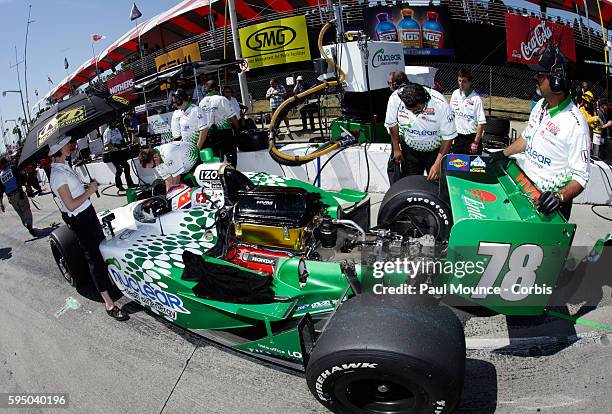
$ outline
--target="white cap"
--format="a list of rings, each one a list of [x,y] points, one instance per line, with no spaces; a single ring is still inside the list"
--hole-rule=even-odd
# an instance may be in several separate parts
[[[59,142],[56,144],[50,146],[49,149],[49,155],[52,156],[54,155],[61,150],[64,146],[70,142],[72,138],[68,136],[64,136],[66,137],[61,138]]]
[[[303,79],[302,75],[298,75],[300,76],[297,76],[296,80],[299,81],[303,80]]]

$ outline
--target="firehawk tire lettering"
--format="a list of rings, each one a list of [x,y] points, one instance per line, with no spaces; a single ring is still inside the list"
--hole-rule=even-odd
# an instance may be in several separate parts
[[[348,370],[353,371],[359,369],[376,369],[377,363],[360,362],[358,363],[347,363],[340,366],[334,366],[331,368],[326,370],[319,375],[316,381],[316,388],[319,399],[323,401],[330,401],[329,397],[326,397],[323,388],[325,379],[336,372],[340,372]]]

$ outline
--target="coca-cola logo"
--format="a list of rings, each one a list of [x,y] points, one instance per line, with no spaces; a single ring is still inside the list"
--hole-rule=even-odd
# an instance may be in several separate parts
[[[553,34],[551,29],[547,27],[545,22],[543,21],[533,28],[528,36],[530,36],[527,42],[521,42],[520,48],[523,59],[530,60],[535,56],[542,54],[544,51],[547,43]]]

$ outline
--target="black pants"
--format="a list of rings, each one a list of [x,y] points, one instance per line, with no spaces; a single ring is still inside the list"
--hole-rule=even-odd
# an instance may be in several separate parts
[[[390,185],[402,178],[411,175],[423,175],[424,171],[428,172],[435,162],[440,149],[436,149],[432,151],[424,152],[418,151],[408,147],[403,142],[401,145],[404,161],[403,163],[398,164],[394,161],[392,152],[389,160],[387,169]]]
[[[125,176],[128,187],[132,187],[134,184],[131,177],[129,164],[128,164],[127,160],[120,160],[122,161],[117,160],[112,162],[112,164],[116,170],[115,175],[115,185],[119,188],[123,187],[121,179],[121,175],[125,172]]]
[[[233,129],[210,129],[205,145],[213,150],[213,154],[221,159],[222,162],[225,157],[225,161],[236,167],[237,161],[237,149]]]
[[[571,214],[572,206],[573,205],[572,201],[568,201],[570,202],[561,203],[559,210],[559,211],[563,216],[568,222]]]
[[[74,217],[67,218],[69,227],[75,232],[80,246],[88,265],[95,286],[98,292],[107,292],[111,285],[107,268],[99,248],[100,243],[105,237],[93,206],[91,206]]]
[[[466,155],[474,154],[481,155],[483,147],[481,141],[479,141],[478,146],[477,152],[475,153],[470,152],[470,147],[475,138],[476,133],[471,134],[466,134],[468,135],[458,134],[455,138],[452,145],[451,150],[452,154],[468,154]]]
[[[308,117],[310,121],[310,125],[312,130],[315,130],[316,128],[314,120],[314,115],[317,111],[317,108],[315,104],[308,104],[304,106],[300,109],[300,113],[302,122],[302,126],[305,131],[307,128],[307,117]]]

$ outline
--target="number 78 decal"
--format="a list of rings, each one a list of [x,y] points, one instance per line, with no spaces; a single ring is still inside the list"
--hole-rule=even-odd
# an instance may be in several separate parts
[[[511,244],[501,243],[480,242],[477,254],[482,255],[492,256],[477,286],[476,292],[472,296],[473,299],[486,299],[487,293],[501,275],[502,278],[500,288],[500,297],[507,301],[518,301],[526,298],[529,294],[530,289],[535,285],[536,277],[536,271],[541,264],[544,256],[543,249],[539,246],[531,244],[518,245],[510,255]],[[509,271],[501,273],[507,260]],[[518,289],[513,289],[514,284],[521,287]]]

